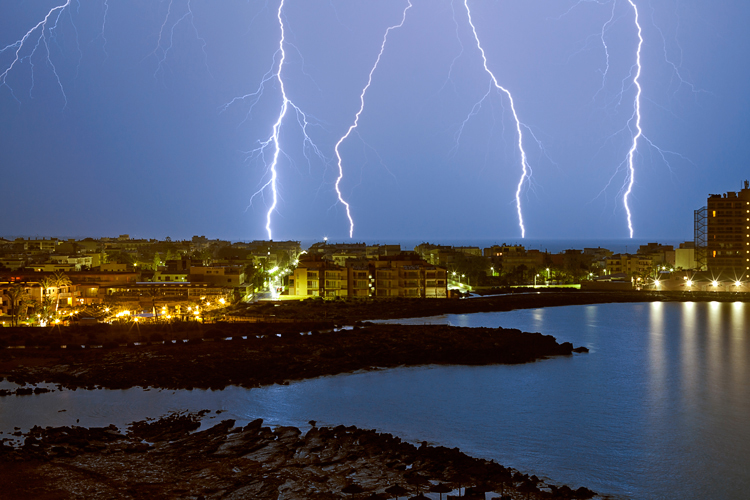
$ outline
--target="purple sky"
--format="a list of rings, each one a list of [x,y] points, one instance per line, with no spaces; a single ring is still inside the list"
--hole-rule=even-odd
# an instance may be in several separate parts
[[[269,71],[278,71],[280,30],[275,0],[161,0],[72,0],[70,5],[27,39],[19,60],[0,80],[0,157],[4,210],[0,234],[100,236],[126,233],[140,237],[266,239],[266,214],[272,201],[269,188],[251,198],[270,178],[264,163],[250,152],[269,139],[283,103],[278,81],[270,78],[253,108],[248,98],[223,108],[236,97],[255,92]],[[490,85],[462,0],[414,0],[402,28],[392,30],[367,94],[357,130],[340,146],[344,175],[340,187],[354,217],[354,240],[482,238],[517,242],[521,234],[515,196],[521,173],[518,136],[507,96]],[[527,238],[609,239],[629,236],[623,199],[628,151],[632,143],[637,35],[633,8],[628,0],[474,0],[468,3],[490,70],[513,96],[533,177],[523,184],[520,198]],[[644,134],[634,157],[635,175],[630,201],[635,238],[691,240],[693,211],[705,204],[707,194],[739,189],[748,172],[748,68],[750,3],[741,1],[635,0],[643,29],[641,123]],[[283,12],[286,31],[284,80],[287,97],[308,116],[308,133],[321,154],[319,158],[304,142],[295,112],[288,112],[279,132],[282,151],[277,165],[279,201],[271,216],[274,239],[348,239],[349,223],[334,190],[337,173],[334,146],[352,124],[387,27],[400,23],[407,0],[286,0]],[[0,13],[0,75],[11,66],[16,54],[15,42],[65,0],[3,0]]]

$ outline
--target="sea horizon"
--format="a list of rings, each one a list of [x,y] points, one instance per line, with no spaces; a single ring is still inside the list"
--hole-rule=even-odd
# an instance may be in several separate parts
[[[640,246],[650,243],[658,243],[662,245],[671,245],[678,249],[681,243],[692,240],[673,238],[563,238],[522,238],[518,237],[500,238],[474,238],[447,237],[443,238],[373,238],[369,239],[359,238],[347,240],[331,238],[327,240],[330,244],[349,244],[365,243],[369,245],[375,245],[400,244],[403,251],[412,251],[418,244],[426,243],[458,247],[476,247],[483,249],[495,245],[523,246],[526,250],[538,250],[542,252],[557,253],[571,249],[582,250],[586,248],[603,248],[618,253],[636,253]],[[17,238],[32,239],[47,239],[56,238],[62,240],[74,239],[81,240],[88,238],[100,239],[113,236],[30,235],[1,235],[3,239],[12,240]],[[299,239],[280,239],[271,241],[299,241],[302,249],[306,249],[316,243],[322,242],[325,238],[301,238]],[[212,240],[217,239],[234,243],[241,242],[265,241],[258,239],[208,238]],[[142,239],[136,235],[131,235],[131,239]],[[184,241],[189,239],[178,239],[172,241]],[[165,238],[155,238],[163,242]],[[141,237],[146,240],[151,237]]]

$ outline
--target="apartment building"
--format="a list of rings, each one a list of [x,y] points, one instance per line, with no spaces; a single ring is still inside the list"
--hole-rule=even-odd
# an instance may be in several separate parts
[[[736,273],[742,270],[743,274],[750,270],[750,183],[745,180],[743,189],[738,192],[727,192],[723,194],[710,194],[707,200],[706,239],[706,261],[709,271],[718,272],[726,271]]]
[[[290,295],[300,296],[343,297],[356,297],[360,298],[375,297],[379,298],[400,297],[427,298],[447,298],[447,269],[432,265],[422,260],[415,254],[402,254],[394,256],[384,256],[370,260],[349,261],[343,266],[316,256],[303,257],[290,280],[289,287]]]
[[[226,264],[227,265],[217,264],[207,266],[199,266],[191,265],[189,268],[189,274],[187,280],[193,282],[208,283],[230,287],[237,287],[244,283],[245,279],[244,267],[240,265]]]
[[[626,254],[616,254],[606,258],[606,274],[611,275],[625,274],[630,277],[638,275],[644,275],[650,273],[653,269],[654,264],[651,256]]]
[[[289,280],[289,295],[316,297],[346,297],[348,293],[348,273],[347,269],[331,261],[322,259],[319,255],[305,255],[300,261]]]

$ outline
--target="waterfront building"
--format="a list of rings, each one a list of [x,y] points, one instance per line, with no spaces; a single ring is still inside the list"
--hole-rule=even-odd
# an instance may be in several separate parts
[[[347,279],[347,269],[329,260],[324,259],[319,255],[309,254],[301,257],[297,266],[289,280],[289,294],[297,296],[322,297],[344,297],[348,295]]]
[[[750,269],[750,182],[744,181],[744,188],[737,192],[730,192],[708,195],[706,210],[706,262],[708,270],[714,273],[747,274]]]
[[[303,256],[289,281],[289,295],[300,297],[349,297],[366,298],[370,297],[385,298],[402,297],[425,298],[447,298],[447,268],[432,265],[413,253],[403,253],[395,256],[382,256],[376,259],[363,260],[347,260],[344,266],[316,255]]]
[[[640,255],[645,255],[651,257],[653,264],[659,266],[665,266],[671,268],[675,267],[675,251],[673,245],[663,245],[655,242],[640,246],[637,253]]]
[[[646,255],[616,254],[606,258],[606,274],[611,275],[623,274],[630,277],[637,276],[644,276],[650,273],[653,269],[653,261],[651,257]]]
[[[447,298],[447,268],[433,265],[423,260],[416,253],[406,252],[395,256],[384,256],[369,262],[373,283],[373,295],[378,297]]]
[[[695,242],[691,241],[680,243],[679,249],[675,249],[675,259],[674,268],[677,269],[684,270],[697,269],[698,265],[697,264]]]

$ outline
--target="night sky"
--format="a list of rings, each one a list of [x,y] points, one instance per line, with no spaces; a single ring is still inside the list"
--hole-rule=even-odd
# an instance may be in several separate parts
[[[280,67],[278,0],[75,0],[26,41],[18,61],[0,80],[0,161],[3,212],[0,235],[130,236],[181,239],[197,235],[234,240],[267,239],[266,214],[272,200],[269,188],[252,197],[271,177],[255,150],[270,137],[283,101],[277,79],[266,80],[262,97],[228,102],[252,92]],[[507,96],[491,87],[462,0],[414,0],[402,27],[391,31],[356,130],[341,146],[344,174],[340,187],[354,217],[354,240],[482,238],[516,242],[521,236],[514,195],[522,172],[516,130]],[[628,0],[475,0],[468,3],[490,69],[513,96],[533,177],[523,185],[521,200],[527,238],[609,239],[629,236],[623,201],[627,157],[634,131],[635,67],[638,38],[633,9]],[[631,204],[635,238],[692,240],[693,210],[704,205],[708,194],[740,189],[747,178],[750,52],[750,1],[636,0],[642,28],[642,127]],[[273,239],[348,239],[349,225],[334,188],[338,171],[333,147],[351,125],[387,28],[400,23],[407,0],[284,0],[285,58],[282,75],[288,98],[307,115],[307,130],[320,155],[303,138],[296,112],[289,110],[279,132],[283,151],[277,164],[279,200],[272,217]],[[0,75],[13,64],[20,38],[64,0],[2,0],[0,14]]]

